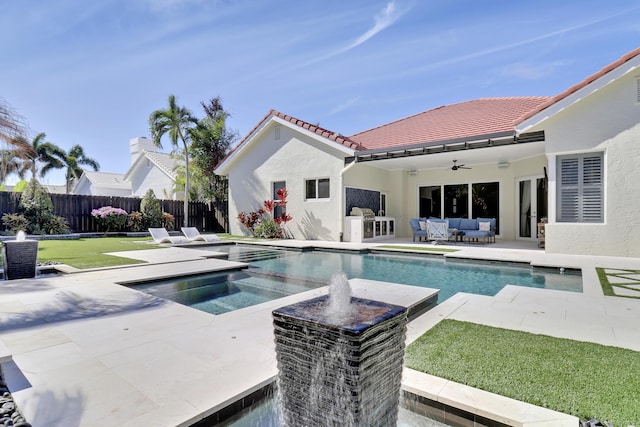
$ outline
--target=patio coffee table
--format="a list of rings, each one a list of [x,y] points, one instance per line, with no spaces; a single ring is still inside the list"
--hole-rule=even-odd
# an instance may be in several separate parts
[[[464,231],[456,229],[449,229],[454,237],[455,238],[455,242],[463,242]]]

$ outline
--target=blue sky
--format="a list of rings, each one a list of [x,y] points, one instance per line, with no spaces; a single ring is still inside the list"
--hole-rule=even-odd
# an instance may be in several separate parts
[[[262,0],[32,0],[3,2],[0,15],[0,37],[3,41],[0,70],[0,95],[26,119],[33,133],[45,132],[49,140],[68,150],[74,143],[84,146],[86,154],[100,161],[102,172],[125,173],[129,165],[128,139],[148,135],[148,114],[166,106],[169,93],[198,117],[204,116],[199,103],[219,95],[232,116],[227,125],[243,136],[272,108],[343,134],[348,135],[439,106],[483,97],[556,95],[640,45],[640,1],[586,2],[582,0],[549,1],[365,0],[272,1]],[[64,181],[62,172],[45,177],[45,183],[60,184]],[[165,152],[170,150],[170,142],[164,141]]]

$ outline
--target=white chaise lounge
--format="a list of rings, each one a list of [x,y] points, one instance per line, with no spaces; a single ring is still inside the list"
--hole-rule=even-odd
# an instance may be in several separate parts
[[[190,241],[200,241],[212,243],[213,242],[219,242],[221,239],[215,234],[200,234],[199,230],[195,227],[182,227],[182,231],[186,238]]]
[[[191,241],[184,237],[180,236],[170,236],[165,228],[149,228],[148,230],[151,236],[156,244],[168,243],[173,244],[187,244]]]

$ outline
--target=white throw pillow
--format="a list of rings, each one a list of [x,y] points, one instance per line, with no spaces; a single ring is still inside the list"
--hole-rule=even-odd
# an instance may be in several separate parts
[[[491,229],[491,223],[489,222],[479,222],[479,231],[490,231]]]
[[[423,230],[427,230],[427,222],[425,221],[421,221],[419,222],[420,226],[420,229]]]

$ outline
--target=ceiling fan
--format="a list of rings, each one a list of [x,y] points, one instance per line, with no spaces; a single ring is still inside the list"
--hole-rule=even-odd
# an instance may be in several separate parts
[[[457,165],[457,160],[453,160],[453,165],[451,169],[451,170],[455,171],[459,169],[472,169],[469,167],[465,167],[465,164]]]

